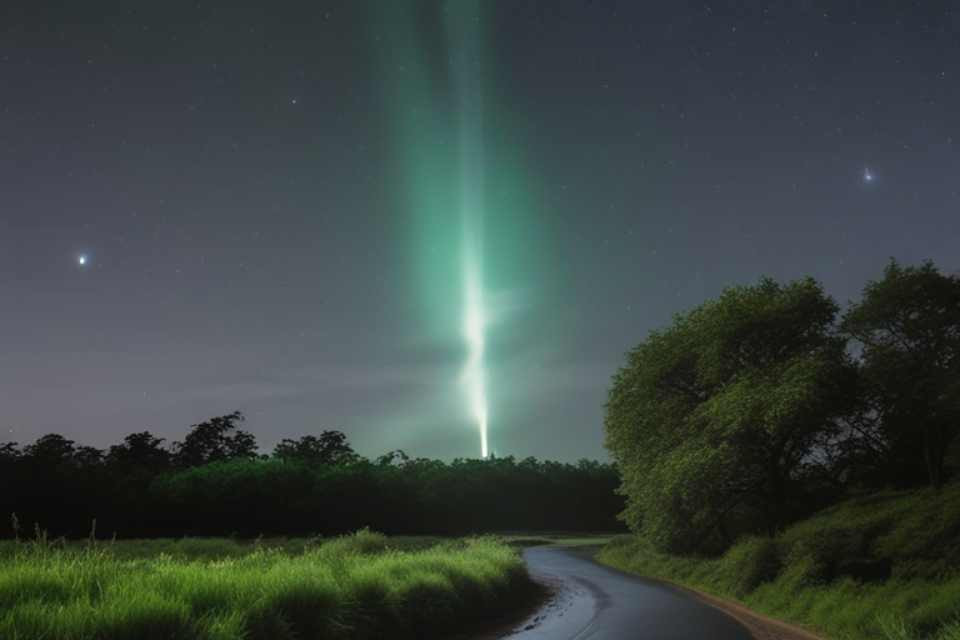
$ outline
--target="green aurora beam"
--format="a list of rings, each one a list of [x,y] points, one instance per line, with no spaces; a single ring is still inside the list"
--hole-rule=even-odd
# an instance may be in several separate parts
[[[468,405],[480,435],[481,457],[489,456],[488,433],[488,407],[484,353],[486,317],[482,261],[484,245],[483,228],[484,204],[483,195],[484,175],[482,63],[479,0],[455,0],[448,5],[447,26],[448,41],[452,43],[454,85],[457,97],[459,164],[459,214],[461,229],[462,320],[468,355],[461,379],[468,399]]]
[[[531,270],[529,246],[533,244],[526,191],[529,183],[509,135],[509,116],[496,106],[488,32],[490,3],[479,0],[453,0],[431,3],[394,1],[378,4],[375,10],[380,70],[392,133],[397,193],[403,194],[404,230],[411,237],[414,277],[419,291],[418,308],[424,314],[420,324],[432,339],[443,342],[455,335],[466,348],[465,359],[459,380],[469,420],[478,431],[481,456],[490,454],[489,426],[493,395],[491,387],[491,334],[501,330],[521,298],[528,305],[532,295],[521,288]]]

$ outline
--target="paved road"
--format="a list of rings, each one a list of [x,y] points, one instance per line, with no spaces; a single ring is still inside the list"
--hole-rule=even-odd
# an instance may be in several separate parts
[[[547,605],[504,637],[514,640],[750,640],[752,636],[737,622],[718,610],[674,588],[602,566],[574,550],[557,547],[533,547],[525,550],[524,554],[529,570],[534,577],[555,587],[557,592]]]

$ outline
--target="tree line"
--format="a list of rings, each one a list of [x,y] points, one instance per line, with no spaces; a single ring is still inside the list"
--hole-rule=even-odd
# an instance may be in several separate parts
[[[368,527],[390,534],[452,534],[529,529],[574,531],[609,530],[623,526],[615,519],[624,502],[615,492],[619,476],[611,464],[582,460],[576,464],[512,458],[438,460],[410,457],[398,449],[373,460],[357,455],[342,432],[330,430],[280,442],[269,455],[260,454],[254,435],[241,428],[244,416],[239,411],[194,425],[183,440],[169,444],[147,431],[132,434],[105,450],[80,445],[58,434],[48,434],[23,447],[11,442],[0,446],[0,509],[10,518],[0,528],[8,536],[39,526],[53,535],[71,537],[87,536],[95,519],[97,535],[128,537],[203,535],[333,535]]]
[[[622,475],[620,491],[628,502],[621,519],[667,552],[720,552],[742,534],[775,533],[788,524],[852,492],[928,485],[938,489],[960,470],[960,278],[940,272],[933,263],[905,267],[891,259],[881,278],[866,285],[861,298],[844,311],[812,277],[782,284],[765,277],[756,285],[727,288],[720,296],[676,317],[668,327],[654,332],[628,354],[610,389],[605,416],[606,443]]]

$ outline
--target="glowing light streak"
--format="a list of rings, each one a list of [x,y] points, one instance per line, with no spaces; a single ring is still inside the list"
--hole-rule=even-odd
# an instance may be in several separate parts
[[[464,335],[468,348],[468,357],[463,371],[462,382],[466,389],[470,410],[479,430],[482,458],[488,457],[488,416],[484,360],[484,319],[482,299],[482,288],[474,265],[466,264],[465,275]]]
[[[516,325],[516,314],[541,294],[547,274],[530,246],[543,240],[538,228],[535,234],[530,179],[514,129],[518,119],[500,104],[490,16],[493,4],[487,0],[443,0],[434,4],[387,0],[373,4],[379,72],[394,140],[390,157],[402,206],[409,215],[400,229],[409,240],[419,336],[446,346],[452,338],[465,347],[458,371],[443,389],[458,395],[458,416],[479,434],[480,454],[486,458],[493,449],[493,426],[502,414],[495,410],[507,384],[499,367],[505,342],[516,331],[529,331],[529,325]],[[428,37],[429,29],[442,22],[445,38]]]
[[[461,378],[466,393],[469,410],[479,432],[482,458],[489,456],[488,432],[489,420],[484,355],[486,319],[484,300],[483,260],[484,250],[483,233],[485,176],[484,171],[485,156],[483,122],[483,67],[481,55],[483,34],[480,26],[480,3],[473,0],[450,5],[456,9],[448,15],[448,28],[451,42],[456,43],[452,58],[454,77],[458,100],[459,201],[461,232],[462,315],[463,332],[468,354]]]

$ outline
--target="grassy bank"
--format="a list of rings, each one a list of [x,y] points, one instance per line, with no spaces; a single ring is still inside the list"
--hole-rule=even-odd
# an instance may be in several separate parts
[[[423,548],[429,543],[421,539],[395,544],[380,534],[362,532],[325,542],[294,541],[275,546],[216,541],[177,541],[133,541],[79,548],[37,542],[7,546],[0,556],[0,637],[15,640],[42,638],[50,640],[158,640],[400,638],[441,637],[445,632],[461,630],[496,613],[525,602],[530,583],[516,551],[491,538],[450,541]]]
[[[960,484],[955,483],[939,491],[894,492],[864,496],[841,503],[791,527],[775,538],[748,538],[740,541],[719,558],[678,557],[659,553],[640,537],[620,536],[604,548],[597,558],[602,562],[629,571],[673,581],[720,596],[735,599],[760,612],[807,627],[835,640],[960,640]]]

